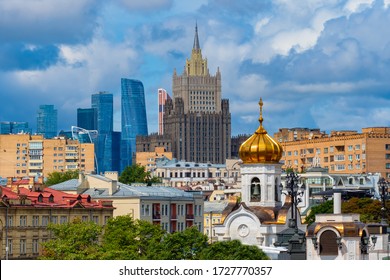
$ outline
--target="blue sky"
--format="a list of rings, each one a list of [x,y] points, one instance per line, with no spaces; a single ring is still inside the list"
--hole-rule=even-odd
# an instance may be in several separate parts
[[[390,126],[390,9],[390,0],[344,0],[276,0],[272,1],[234,0],[194,0],[190,1],[170,0],[118,0],[114,1],[92,0],[0,0],[0,121],[28,121],[31,128],[36,128],[36,112],[39,104],[54,104],[59,112],[59,129],[67,130],[76,123],[76,109],[90,107],[90,95],[99,91],[114,93],[115,129],[120,131],[120,81],[122,77],[142,80],[145,88],[149,133],[157,131],[157,89],[161,87],[171,92],[172,73],[175,68],[180,75],[191,52],[196,21],[203,55],[207,58],[210,73],[215,74],[218,66],[222,74],[222,95],[229,99],[232,118],[232,135],[251,133],[258,127],[258,101],[261,96],[264,102],[264,126],[271,135],[281,127],[298,127],[319,128],[324,131],[339,130],[359,130],[371,126]]]

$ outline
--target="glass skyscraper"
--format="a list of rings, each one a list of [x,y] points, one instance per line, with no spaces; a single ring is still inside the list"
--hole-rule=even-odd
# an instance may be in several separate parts
[[[113,144],[112,140],[113,126],[113,94],[105,92],[100,92],[91,96],[91,103],[92,109],[96,110],[96,129],[98,133],[97,141],[95,145],[97,160],[97,174],[103,173],[106,171],[112,171],[112,152]]]
[[[96,130],[97,128],[97,113],[95,108],[78,108],[77,111],[77,127],[83,128],[87,130]]]
[[[28,122],[0,122],[0,134],[10,134],[27,133],[31,134],[31,130],[28,126]]]
[[[147,136],[148,134],[146,110],[145,102],[144,89],[142,82],[138,80],[121,78],[121,131],[122,129],[121,138],[121,171],[123,171],[127,166],[132,165],[132,158],[136,151],[136,136],[139,135]]]
[[[46,138],[52,138],[56,136],[57,136],[57,109],[54,109],[54,105],[40,105],[37,114],[37,134],[41,134]]]

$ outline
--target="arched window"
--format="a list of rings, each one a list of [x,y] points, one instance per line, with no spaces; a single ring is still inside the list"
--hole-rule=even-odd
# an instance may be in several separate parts
[[[260,180],[256,177],[252,179],[251,184],[251,197],[250,201],[256,202],[254,201],[260,201],[261,197],[261,189]]]
[[[331,230],[327,230],[323,232],[320,237],[320,255],[338,255],[338,253],[337,236],[335,232]]]

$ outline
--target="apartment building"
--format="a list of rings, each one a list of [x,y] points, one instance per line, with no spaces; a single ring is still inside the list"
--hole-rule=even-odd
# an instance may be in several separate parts
[[[128,185],[118,182],[118,176],[117,172],[105,172],[104,175],[86,174],[80,174],[80,178],[71,180],[55,185],[51,186],[51,188],[74,194],[88,195],[95,199],[100,199],[113,201],[114,211],[114,216],[125,215],[129,215],[135,219],[145,220],[157,225],[168,232],[182,231],[191,226],[196,226],[201,231],[203,231],[203,196],[201,192],[188,192],[175,188],[157,185],[147,186],[144,184],[138,184]]]
[[[56,171],[61,172],[69,170],[78,170],[88,172],[94,171],[94,145],[91,143],[81,143],[77,140],[72,140],[61,137],[57,137],[50,139],[46,139],[41,135],[17,134],[0,135],[0,176],[5,177],[36,176],[42,176],[47,177],[49,173]]]
[[[70,194],[48,188],[43,188],[41,183],[35,184],[31,178],[15,181],[9,180],[9,184],[5,187],[0,186],[0,259],[34,259],[38,257],[42,254],[42,243],[49,241],[52,237],[51,232],[47,229],[48,223],[63,224],[72,221],[77,218],[83,221],[92,221],[99,225],[104,225],[109,219],[113,217],[113,209],[112,201],[105,200],[93,201],[89,195],[84,195]]]
[[[390,127],[371,127],[367,128],[363,128],[361,133],[354,131],[332,131],[330,135],[321,135],[321,137],[310,137],[302,140],[284,141],[284,138],[276,138],[281,144],[283,148],[283,155],[281,160],[284,169],[291,169],[298,172],[303,172],[311,167],[320,167],[328,169],[330,173],[347,174],[381,173],[383,177],[390,178]]]

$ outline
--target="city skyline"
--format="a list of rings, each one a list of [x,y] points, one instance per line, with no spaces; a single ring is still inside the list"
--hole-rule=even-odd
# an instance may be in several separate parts
[[[212,73],[219,67],[222,73],[222,98],[229,98],[232,117],[232,135],[244,133],[251,134],[257,127],[258,110],[257,103],[261,96],[264,101],[264,124],[271,135],[281,127],[306,127],[324,130],[360,130],[364,126],[390,126],[390,82],[387,78],[390,71],[390,31],[384,27],[390,24],[389,1],[290,1],[216,1],[192,1],[188,3],[170,0],[136,1],[50,1],[46,0],[38,2],[0,1],[0,12],[5,15],[0,18],[0,75],[2,104],[7,104],[0,112],[0,121],[28,122],[31,129],[36,132],[36,111],[40,104],[53,104],[58,111],[58,130],[68,130],[77,123],[77,108],[88,108],[91,94],[106,90],[114,95],[114,131],[120,131],[120,78],[140,80],[144,84],[148,125],[148,132],[158,132],[158,87],[172,93],[172,76],[175,68],[179,75],[183,70],[183,60],[190,57],[194,27],[197,22],[201,48]]]

